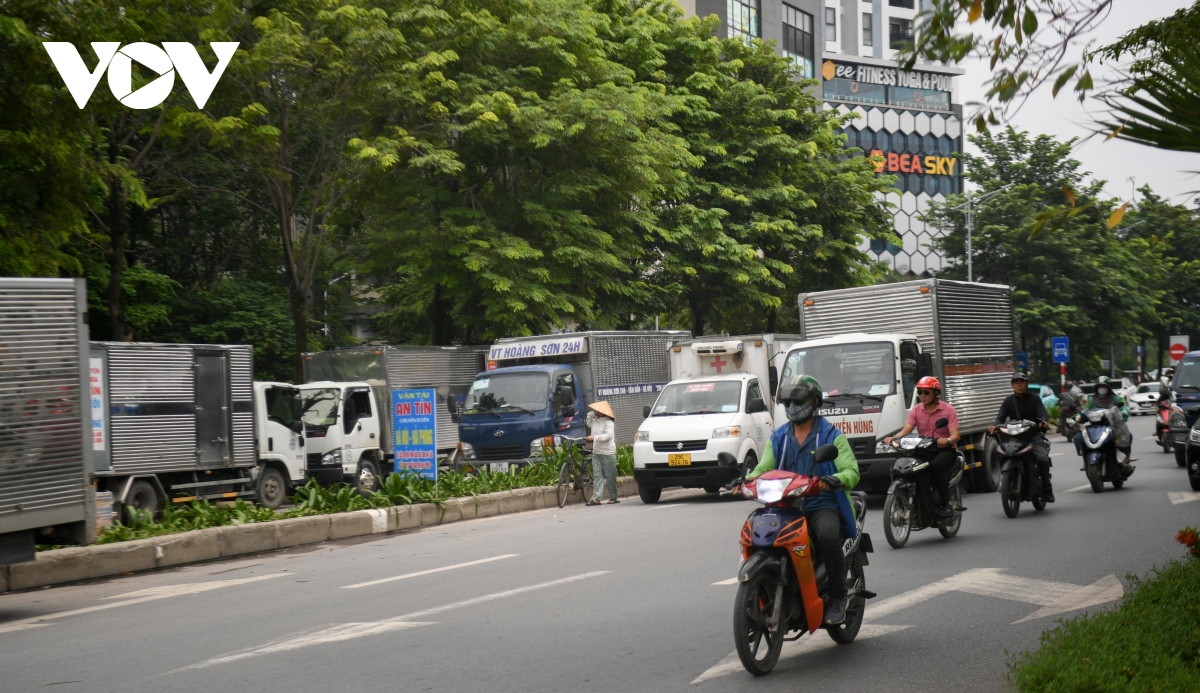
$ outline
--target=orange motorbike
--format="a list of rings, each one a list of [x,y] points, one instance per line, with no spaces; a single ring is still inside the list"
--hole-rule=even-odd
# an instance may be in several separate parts
[[[875,597],[875,593],[866,589],[864,568],[868,563],[867,554],[874,551],[869,536],[863,530],[866,511],[865,495],[858,492],[851,493],[856,517],[857,537],[845,543],[848,597],[846,619],[838,625],[824,626],[825,590],[828,581],[825,566],[814,557],[804,513],[804,499],[820,493],[818,477],[801,476],[787,471],[773,470],[749,481],[738,480],[741,495],[765,505],[750,514],[742,527],[741,542],[743,557],[734,609],[734,630],[736,650],[745,669],[756,676],[768,674],[778,661],[783,643],[824,628],[835,642],[846,645],[854,640],[862,624],[866,599]],[[837,448],[831,444],[815,450],[814,458],[818,463],[836,460]],[[737,466],[736,458],[727,453],[720,453],[719,458],[723,464]]]

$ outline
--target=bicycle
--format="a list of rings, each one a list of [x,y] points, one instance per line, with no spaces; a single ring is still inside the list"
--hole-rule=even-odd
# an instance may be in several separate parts
[[[586,448],[586,437],[572,438],[564,436],[555,436],[556,444],[562,445],[567,454],[559,473],[556,489],[558,506],[561,508],[565,506],[568,496],[573,490],[579,490],[583,503],[589,499],[593,490],[593,478],[589,468],[589,461],[591,457],[591,451]]]

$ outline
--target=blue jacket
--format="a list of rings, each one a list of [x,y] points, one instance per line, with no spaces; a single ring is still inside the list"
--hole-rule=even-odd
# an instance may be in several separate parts
[[[844,538],[852,539],[857,537],[855,517],[848,491],[855,487],[860,479],[857,462],[848,442],[839,429],[822,417],[817,415],[814,419],[813,444],[804,446],[809,454],[824,445],[833,444],[839,449],[838,457],[833,461],[817,464],[812,469],[820,476],[836,476],[844,482],[845,489],[835,494],[839,511],[842,517]],[[788,422],[774,431],[771,438],[771,445],[764,453],[763,460],[752,474],[756,476],[771,469],[779,469],[799,474],[805,471],[806,464],[791,432],[792,423]]]

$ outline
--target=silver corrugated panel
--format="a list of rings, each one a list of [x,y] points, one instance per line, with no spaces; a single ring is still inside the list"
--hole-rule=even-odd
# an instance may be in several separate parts
[[[108,352],[109,365],[110,401],[114,405],[123,402],[148,403],[195,402],[194,386],[193,351],[190,346],[107,342],[95,342],[94,345],[103,346]]]
[[[234,464],[254,463],[257,459],[254,436],[254,415],[250,412],[245,413],[234,413],[232,417],[233,439],[232,451]]]
[[[253,347],[246,345],[232,345],[221,348],[228,348],[230,355],[230,377],[231,401],[253,401],[253,381],[254,377],[253,364]]]
[[[81,333],[79,291],[74,280],[44,279],[0,279],[0,531],[16,531],[34,526],[35,511],[83,505],[86,465],[82,424],[84,395],[81,382],[81,347],[85,348],[86,333]]]
[[[452,396],[462,397],[466,395],[475,376],[485,369],[486,347],[450,347],[446,348],[391,346],[387,348],[386,368],[389,388],[416,388],[433,387],[437,389],[437,400],[435,410],[437,421],[437,445],[440,450],[457,446],[459,441],[457,424],[450,419],[447,401]],[[391,418],[386,416],[389,435],[391,430]]]
[[[947,281],[939,281],[936,287],[936,304],[943,351],[942,357],[945,361],[980,362],[992,360],[1011,360],[1015,349],[1012,322],[1011,293],[1007,286],[1003,286]]]
[[[1010,373],[994,373],[985,375],[951,376],[946,378],[944,384],[946,388],[946,400],[954,406],[958,415],[960,428],[964,431],[976,430],[992,424],[1003,400],[1011,391]]]
[[[614,385],[663,384],[670,380],[668,351],[674,344],[691,338],[690,332],[625,332],[590,332],[589,345],[590,359],[595,388]],[[643,419],[643,406],[653,404],[658,395],[656,391],[634,394],[612,395],[605,398],[611,405],[616,416],[616,435],[618,444],[632,444],[634,436]]]
[[[136,416],[112,416],[112,441],[113,474],[152,473],[197,468],[195,415],[140,415]]]
[[[928,282],[922,280],[805,294],[800,295],[801,334],[806,341],[858,332],[877,333],[907,333],[916,336],[924,351],[938,358],[933,307],[932,292],[921,293],[920,288],[929,286]],[[813,301],[813,306],[804,306],[806,298]]]

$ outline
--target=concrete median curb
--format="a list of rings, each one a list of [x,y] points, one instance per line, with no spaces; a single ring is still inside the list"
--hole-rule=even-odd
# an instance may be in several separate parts
[[[0,568],[0,593],[114,576],[360,536],[393,532],[461,521],[557,507],[555,486],[543,486],[450,499],[444,505],[424,504],[286,519],[253,524],[225,526],[116,543],[59,549],[39,552],[35,561]],[[631,476],[618,479],[618,496],[623,497],[637,495],[637,484]],[[567,504],[579,504],[582,500],[577,492],[567,498]]]

